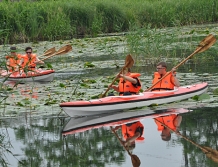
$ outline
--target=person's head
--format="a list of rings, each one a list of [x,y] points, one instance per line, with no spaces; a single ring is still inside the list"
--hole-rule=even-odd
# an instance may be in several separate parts
[[[16,55],[17,50],[16,47],[12,46],[14,47],[10,47],[11,56],[12,55]]]
[[[164,128],[161,134],[161,136],[162,140],[167,141],[169,141],[171,138],[171,134],[169,129],[165,127]]]
[[[164,62],[159,62],[156,67],[159,74],[165,74],[167,69],[167,64]]]
[[[31,55],[32,53],[32,48],[31,47],[27,47],[26,46],[25,51],[27,55]]]

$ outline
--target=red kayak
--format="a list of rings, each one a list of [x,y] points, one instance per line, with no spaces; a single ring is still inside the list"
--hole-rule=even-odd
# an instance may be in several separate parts
[[[30,82],[37,81],[44,82],[48,82],[53,80],[55,71],[53,70],[46,70],[38,69],[38,70],[25,72],[13,72],[13,73],[6,71],[6,70],[1,73],[1,76],[6,77],[7,77],[8,82],[9,81],[17,81]]]
[[[173,90],[168,91],[152,92],[145,92],[138,94],[140,95],[120,96],[110,96],[103,98],[91,100],[83,101],[74,101],[61,103],[60,106],[65,112],[65,113],[71,117],[80,116],[94,115],[99,114],[112,112],[120,110],[136,108],[141,107],[148,106],[152,104],[164,104],[187,99],[192,97],[196,95],[200,95],[206,91],[208,87],[208,83],[201,83],[193,85],[183,86],[182,86]]]

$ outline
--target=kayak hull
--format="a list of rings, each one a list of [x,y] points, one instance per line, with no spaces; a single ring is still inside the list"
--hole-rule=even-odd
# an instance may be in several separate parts
[[[138,94],[140,95],[124,96],[110,96],[103,98],[86,101],[76,101],[61,103],[60,106],[65,112],[65,113],[71,117],[80,116],[84,116],[100,114],[118,111],[120,110],[136,108],[152,105],[150,104],[161,104],[170,103],[172,102],[184,100],[192,97],[196,95],[199,95],[207,91],[208,85],[207,83],[199,83],[199,84],[184,86],[177,88],[176,89],[171,91],[151,92],[145,92]]]
[[[22,72],[16,72],[10,73],[6,71],[4,71],[1,75],[1,76],[6,77],[7,77],[8,82],[9,81],[14,81],[31,82],[37,82],[35,81],[44,82],[48,82],[53,81],[54,77],[54,75],[55,71],[53,70],[37,70],[35,71],[30,71],[26,73]]]

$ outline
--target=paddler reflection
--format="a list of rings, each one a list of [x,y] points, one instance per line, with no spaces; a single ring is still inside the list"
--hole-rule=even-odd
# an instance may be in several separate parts
[[[8,81],[5,83],[9,88],[9,86],[13,88],[13,90],[16,90],[21,93],[18,94],[23,96],[22,97],[28,98],[32,98],[37,99],[39,98],[38,92],[38,90],[39,92],[38,87],[30,85],[26,84],[28,83],[24,84],[23,84],[19,82],[12,81]],[[12,93],[12,98],[14,98],[18,95],[16,95]]]
[[[161,136],[162,140],[167,141],[169,141],[171,138],[171,133],[169,128],[167,128],[165,127],[167,126],[171,128],[173,130],[177,132],[179,131],[179,128],[182,120],[182,116],[177,114],[171,114],[169,115],[158,117],[154,119],[156,124],[157,124],[157,130],[160,131],[161,131]],[[167,125],[165,126],[163,125]]]
[[[117,131],[119,129],[121,129],[122,134],[123,138],[123,143],[129,150],[133,150],[135,147],[135,141],[143,141],[144,139],[143,134],[144,128],[143,124],[139,121],[134,122],[130,123],[129,123],[114,127],[113,129],[112,127],[112,130]]]

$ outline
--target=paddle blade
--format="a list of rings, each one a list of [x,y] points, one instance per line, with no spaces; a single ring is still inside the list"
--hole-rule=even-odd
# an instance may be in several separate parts
[[[126,56],[125,62],[125,66],[123,67],[131,68],[134,64],[134,60],[130,54]]]
[[[213,149],[209,147],[203,146],[202,152],[203,151],[206,155],[207,157],[213,160],[213,161],[218,163],[218,151]]]
[[[196,50],[200,50],[196,53],[200,53],[208,49],[216,42],[216,38],[211,34],[208,35],[208,36],[201,41]]]
[[[139,157],[133,154],[131,155],[131,159],[133,167],[139,167],[141,163],[140,159],[138,158]]]
[[[67,45],[63,47],[58,50],[55,54],[56,55],[64,54],[67,53],[72,50],[72,46],[71,45]]]
[[[50,49],[45,52],[44,53],[42,56],[48,56],[56,52],[56,51],[55,47],[54,47]]]

